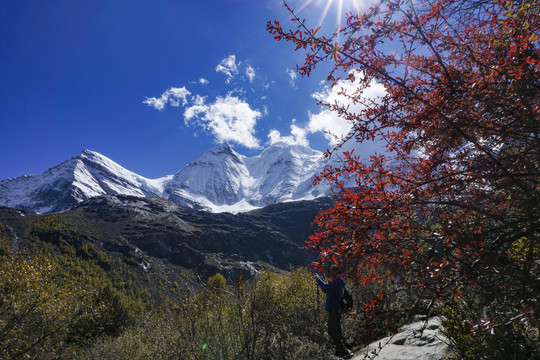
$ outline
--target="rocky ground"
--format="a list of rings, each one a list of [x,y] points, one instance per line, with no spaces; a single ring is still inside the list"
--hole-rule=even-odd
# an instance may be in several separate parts
[[[440,330],[441,324],[439,317],[430,319],[422,319],[402,327],[399,332],[392,336],[382,339],[371,344],[357,353],[352,360],[436,360],[451,359],[451,352]]]

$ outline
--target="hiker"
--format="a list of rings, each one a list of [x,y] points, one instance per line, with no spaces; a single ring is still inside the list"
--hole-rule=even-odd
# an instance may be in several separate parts
[[[339,276],[339,270],[337,264],[332,264],[329,269],[329,282],[324,282],[317,274],[317,282],[319,286],[326,294],[326,302],[325,309],[328,313],[328,332],[336,348],[335,356],[349,358],[354,355],[345,347],[341,327],[341,320],[342,310],[341,306],[344,286],[344,282],[341,276]]]

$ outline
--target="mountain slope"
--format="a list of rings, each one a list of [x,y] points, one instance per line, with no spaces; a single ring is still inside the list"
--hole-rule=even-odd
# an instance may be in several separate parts
[[[283,143],[277,143],[262,152],[259,156],[245,160],[253,178],[257,179],[255,186],[252,190],[250,200],[254,205],[269,204],[292,200],[311,198],[318,196],[323,192],[323,188],[314,188],[312,184],[314,176],[321,172],[325,165],[324,159],[321,153],[303,146],[297,145],[287,145]]]
[[[225,213],[217,214],[187,209],[162,198],[145,198],[121,195],[102,195],[90,199],[69,210],[53,215],[41,215],[28,211],[21,211],[0,206],[0,229],[5,226],[12,247],[27,247],[36,241],[36,237],[61,249],[66,243],[77,248],[76,256],[97,259],[102,257],[96,253],[88,254],[89,249],[119,258],[143,276],[162,271],[165,265],[182,268],[207,277],[219,272],[231,279],[241,276],[248,278],[252,272],[271,267],[287,270],[292,266],[307,266],[314,254],[301,248],[312,232],[311,223],[316,215],[331,204],[331,199],[323,197],[312,201],[300,201],[271,205],[263,209],[236,214]],[[39,233],[39,223],[47,227]],[[57,226],[50,226],[52,220]]]

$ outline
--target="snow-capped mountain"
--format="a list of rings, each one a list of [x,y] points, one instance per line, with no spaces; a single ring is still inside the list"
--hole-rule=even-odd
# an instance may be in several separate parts
[[[101,154],[87,150],[76,156],[38,175],[23,176],[0,181],[0,205],[16,208],[33,210],[42,213],[53,213],[73,207],[85,200],[100,195],[129,195],[141,197],[163,197],[183,206],[215,212],[237,212],[250,210],[271,204],[293,200],[311,199],[328,193],[328,188],[312,186],[313,177],[325,167],[325,159],[320,152],[301,146],[278,143],[265,150],[259,155],[251,158],[238,154],[226,143],[209,150],[175,174],[156,179],[147,179],[124,168]]]
[[[324,169],[325,162],[322,153],[303,146],[278,143],[265,150],[260,155],[249,158],[237,153],[227,144],[222,144],[206,152],[197,159],[179,171],[167,185],[165,190],[171,201],[184,206],[206,209],[215,212],[228,211],[235,212],[257,208],[272,204],[291,200],[312,199],[326,193],[325,189],[318,187],[313,187],[312,183],[314,176]]]
[[[38,175],[29,175],[0,181],[0,205],[17,208],[33,210],[42,213],[49,213],[61,211],[74,206],[83,201],[96,196],[108,194],[120,194],[144,197],[157,197],[163,194],[164,183],[170,180],[171,176],[152,181],[127,170],[101,154],[87,150],[85,150],[80,154]]]

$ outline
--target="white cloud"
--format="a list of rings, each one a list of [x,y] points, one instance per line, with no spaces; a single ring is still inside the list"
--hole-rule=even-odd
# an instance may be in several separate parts
[[[270,145],[274,144],[278,142],[284,142],[288,144],[293,145],[297,144],[300,145],[309,146],[309,142],[307,139],[307,130],[304,128],[298,126],[293,123],[290,128],[291,128],[291,135],[287,136],[281,136],[281,134],[278,130],[272,129],[268,135]]]
[[[324,110],[315,114],[309,112],[309,123],[307,128],[310,133],[322,132],[330,145],[336,145],[340,137],[349,133],[351,129],[351,125],[347,121],[336,114],[328,110]]]
[[[349,112],[358,113],[363,109],[365,101],[374,101],[385,94],[385,90],[383,86],[373,81],[368,88],[364,90],[361,96],[362,101],[355,103],[350,99],[340,93],[344,92],[349,95],[353,95],[360,85],[360,75],[357,75],[358,80],[353,82],[346,80],[341,80],[332,88],[327,86],[320,92],[312,94],[314,98],[323,102],[333,104],[336,102],[344,106],[349,106]],[[348,134],[352,129],[351,124],[345,119],[341,117],[335,112],[327,109],[323,109],[318,113],[309,113],[309,122],[306,129],[311,133],[323,132],[330,145],[335,145],[340,138]]]
[[[289,77],[289,81],[290,85],[294,87],[295,85],[295,81],[297,77],[297,72],[291,69],[287,68],[286,72]]]
[[[196,96],[194,105],[187,108],[184,113],[185,124],[188,126],[198,120],[198,125],[211,132],[219,142],[231,142],[239,144],[249,148],[260,148],[259,141],[255,136],[255,127],[257,120],[264,115],[259,111],[251,109],[249,104],[229,94],[224,98],[219,96],[213,104],[206,104],[206,99],[200,96]]]
[[[194,103],[194,105],[199,106],[205,105],[204,104],[206,100],[206,97],[198,95],[194,95],[196,96],[192,99]]]
[[[183,106],[187,105],[187,97],[191,94],[185,87],[179,88],[171,87],[162,94],[160,98],[154,98],[156,97],[149,98],[147,97],[143,103],[147,104],[155,109],[159,110],[163,110],[169,102],[171,106],[178,107],[181,99]]]
[[[246,75],[249,79],[252,83],[256,75],[255,72],[254,68],[249,65],[247,65],[246,70]]]
[[[224,73],[227,77],[227,78],[226,82],[229,83],[239,72],[239,64],[236,63],[236,57],[235,55],[231,55],[221,60],[223,61],[221,61],[217,66],[216,68],[216,72],[220,72]]]
[[[199,83],[205,85],[209,84],[209,80],[208,80],[204,78],[200,78],[199,81]]]
[[[324,108],[317,113],[309,112],[309,119],[307,123],[300,126],[293,120],[290,134],[285,136],[275,129],[271,130],[268,135],[269,143],[284,142],[291,144],[298,144],[309,146],[308,135],[316,133],[323,133],[330,146],[334,146],[345,136],[352,130],[351,124],[345,119],[339,116],[336,112]],[[357,80],[353,82],[346,80],[339,81],[333,88],[326,86],[320,91],[312,94],[312,97],[324,103],[334,104],[336,102],[348,108],[350,112],[359,113],[370,101],[375,101],[385,94],[384,86],[373,81],[369,87],[365,89],[356,103],[342,94],[344,92],[350,96],[354,94],[360,88],[360,78],[358,74]],[[356,149],[358,153],[371,153],[382,150],[385,144],[379,143],[371,143],[359,144],[353,141],[346,144],[345,148],[350,149]]]
[[[201,113],[204,113],[207,106],[205,105],[206,97],[203,97],[199,95],[196,95],[193,99],[193,105],[185,109],[184,114],[184,118],[186,119],[190,119],[197,116]],[[186,124],[188,123],[185,120]]]

